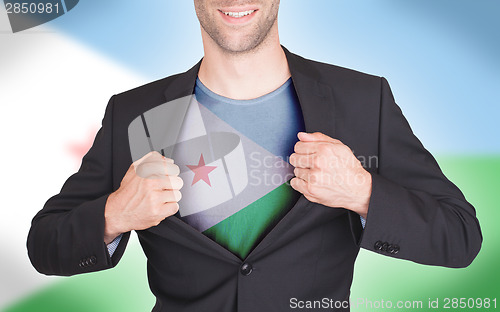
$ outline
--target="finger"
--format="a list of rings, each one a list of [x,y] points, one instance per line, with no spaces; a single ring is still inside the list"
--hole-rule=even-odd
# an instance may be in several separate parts
[[[308,190],[308,183],[305,181],[299,178],[295,177],[290,182],[290,186],[291,184],[292,188],[299,192],[303,194],[305,198],[312,202],[318,202],[318,200],[316,197],[312,196]]]
[[[158,152],[154,151],[150,156],[144,159],[141,163],[142,164],[154,162],[175,163],[174,162],[174,160],[161,155]]]
[[[182,197],[182,195],[180,191],[178,190],[169,190],[167,191],[162,191],[160,196],[162,204],[163,203],[174,202],[178,202]]]
[[[131,180],[129,179],[133,179],[134,176],[137,175],[137,170],[138,166],[144,162],[150,157],[155,155],[156,151],[152,151],[144,155],[139,159],[133,162],[129,167],[124,177],[122,182],[125,182]]]
[[[295,176],[301,179],[302,180],[307,181],[309,180],[309,176],[310,170],[308,169],[299,168],[295,168],[294,171]]]
[[[172,163],[167,162],[163,161],[159,162],[144,162],[137,166],[136,171],[137,175],[143,178],[161,178],[167,176],[176,176],[181,172],[178,166]]]
[[[164,157],[164,161],[166,161],[168,163],[172,163],[173,165],[174,161],[174,160],[170,158]]]
[[[326,143],[322,142],[311,142],[299,141],[295,144],[294,148],[294,152],[298,154],[305,154],[303,155],[317,153],[319,149],[319,145],[324,144]]]
[[[294,154],[290,155],[289,160],[290,164],[296,168],[311,168],[315,167],[316,161],[315,163],[316,155],[314,154],[302,154],[292,153]]]
[[[146,154],[142,157],[131,164],[128,169],[123,179],[123,181],[128,181],[134,177],[137,173],[137,167],[149,157],[155,153],[155,151],[153,151]]]
[[[169,176],[162,180],[161,190],[180,190],[184,184],[182,178],[181,178],[178,176]]]
[[[164,210],[165,208],[166,217],[168,217],[175,214],[179,209],[179,204],[176,202],[167,202],[163,204]]]
[[[136,167],[142,164],[150,162],[157,162],[174,163],[174,160],[161,155],[161,154],[156,151],[151,151],[133,163]]]
[[[166,165],[164,165],[165,172],[167,176],[178,176],[180,173],[180,169],[177,165],[173,163],[167,162]]]
[[[291,178],[290,184],[292,188],[301,193],[305,195],[309,195],[307,183],[306,181],[300,178],[296,177],[292,179]]]
[[[176,170],[173,164],[169,164],[160,162],[152,163],[154,162],[149,162],[145,163],[141,163],[136,169],[136,173],[139,177],[144,178],[163,178],[170,175],[174,175],[180,170]]]
[[[309,133],[303,132],[299,132],[298,135],[299,140],[306,142],[323,142],[338,143],[342,143],[339,139],[335,139],[320,132]]]
[[[150,163],[157,163],[168,164],[172,164],[174,163],[173,159],[167,158],[156,152],[143,160],[138,166]]]
[[[134,165],[137,166],[144,162],[147,159],[151,157],[156,157],[156,153],[157,154],[161,156],[157,151],[151,151],[143,156],[139,159],[133,162]]]
[[[323,184],[324,180],[324,175],[322,175],[319,171],[315,169],[311,169],[295,168],[294,171],[295,176],[306,182],[309,186],[311,185],[316,186],[320,186]]]

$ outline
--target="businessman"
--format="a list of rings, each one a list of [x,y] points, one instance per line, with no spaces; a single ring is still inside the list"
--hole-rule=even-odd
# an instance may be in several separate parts
[[[425,264],[453,267],[467,267],[479,252],[482,236],[474,208],[467,202],[459,189],[444,176],[435,160],[414,135],[394,100],[387,81],[383,78],[305,59],[290,52],[280,45],[277,20],[279,0],[258,1],[194,0],[195,8],[200,23],[204,50],[204,59],[187,71],[111,97],[93,146],[83,160],[79,171],[67,180],[59,194],[51,197],[33,220],[27,243],[30,260],[39,272],[52,275],[72,275],[112,268],[120,261],[132,230],[136,231],[148,261],[149,286],[157,299],[152,311],[292,311],[291,299],[312,301],[327,298],[332,302],[329,310],[347,310],[354,263],[360,247],[389,256]]]

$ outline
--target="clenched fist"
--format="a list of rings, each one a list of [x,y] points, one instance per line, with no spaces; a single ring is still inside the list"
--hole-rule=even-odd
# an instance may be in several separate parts
[[[295,177],[290,182],[292,187],[304,195],[310,201],[333,207],[342,207],[354,211],[366,219],[371,192],[372,183],[371,174],[364,169],[349,147],[340,141],[318,132],[314,133],[305,133],[301,132],[298,136],[300,141],[295,144],[294,152],[290,157],[290,164],[295,167],[294,171]]]
[[[177,212],[179,208],[178,202],[181,198],[180,188],[182,187],[183,183],[182,179],[178,176],[180,172],[179,167],[175,165],[172,159],[168,159],[154,150],[132,164],[129,168],[121,182],[119,189],[109,195],[105,208],[105,225],[104,240],[107,245],[120,234],[133,230],[143,230],[158,225],[161,221]]]

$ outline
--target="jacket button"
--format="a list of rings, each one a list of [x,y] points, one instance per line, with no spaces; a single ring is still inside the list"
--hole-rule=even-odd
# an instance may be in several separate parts
[[[89,260],[89,261],[91,265],[95,265],[97,262],[97,260],[95,256],[91,256]]]
[[[390,244],[389,244],[387,248],[387,252],[391,254],[394,254],[394,245]]]
[[[81,259],[79,265],[81,268],[84,268],[88,266],[87,259]]]
[[[399,252],[400,248],[398,245],[394,245],[393,248],[393,254],[397,254]]]
[[[381,241],[377,241],[374,245],[374,249],[377,250],[381,250],[382,248],[382,243]]]
[[[247,276],[251,274],[253,270],[253,269],[252,265],[248,263],[245,263],[241,266],[240,271],[242,275]]]
[[[385,241],[382,245],[381,250],[383,251],[387,251],[389,244],[386,242]]]

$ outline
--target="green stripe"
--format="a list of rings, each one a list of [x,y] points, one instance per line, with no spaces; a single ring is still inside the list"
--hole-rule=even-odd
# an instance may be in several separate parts
[[[299,198],[300,194],[292,189],[287,182],[280,186],[246,207],[203,232],[206,235],[244,260],[252,249],[277,223],[291,208]]]

